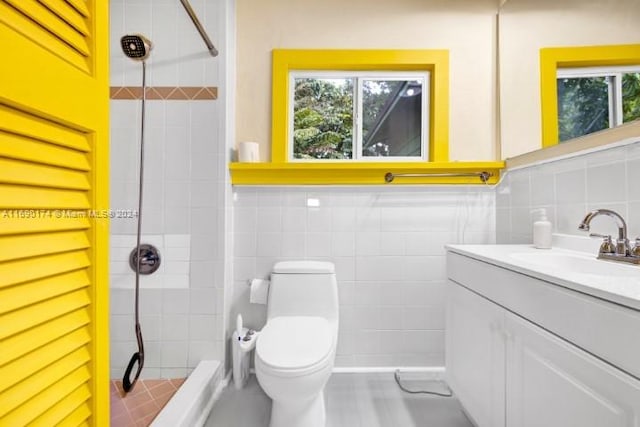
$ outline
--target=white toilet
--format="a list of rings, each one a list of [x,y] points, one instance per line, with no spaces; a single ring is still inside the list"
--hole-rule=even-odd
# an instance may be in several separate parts
[[[272,272],[267,305],[267,323],[258,337],[255,355],[255,366],[257,378],[264,391],[273,400],[270,427],[325,427],[326,417],[323,390],[331,374],[335,358],[338,329],[338,296],[334,265],[328,262],[306,261],[288,261],[276,263]]]

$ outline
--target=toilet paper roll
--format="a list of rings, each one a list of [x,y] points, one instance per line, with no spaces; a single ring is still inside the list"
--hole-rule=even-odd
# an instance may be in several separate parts
[[[268,280],[260,279],[253,279],[250,283],[250,303],[259,304],[267,304],[267,300],[270,282]]]
[[[259,146],[257,142],[240,142],[238,148],[238,158],[239,162],[259,162]]]

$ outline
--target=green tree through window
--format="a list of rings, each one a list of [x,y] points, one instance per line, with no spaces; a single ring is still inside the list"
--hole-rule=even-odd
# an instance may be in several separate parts
[[[352,159],[353,121],[353,80],[340,78],[332,79],[302,78],[295,79],[294,102],[294,157],[304,159]]]

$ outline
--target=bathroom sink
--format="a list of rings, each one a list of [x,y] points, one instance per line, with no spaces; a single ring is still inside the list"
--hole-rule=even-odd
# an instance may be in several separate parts
[[[540,268],[582,275],[586,274],[591,275],[623,277],[637,275],[640,271],[637,267],[621,264],[617,264],[609,261],[599,260],[593,257],[577,254],[553,251],[554,252],[521,252],[511,253],[510,256],[516,261],[529,264],[534,264]]]

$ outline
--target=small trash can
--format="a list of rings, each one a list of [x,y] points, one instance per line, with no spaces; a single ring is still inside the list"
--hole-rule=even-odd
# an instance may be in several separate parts
[[[251,352],[255,344],[255,331],[249,335],[249,329],[243,328],[239,337],[238,331],[234,331],[232,339],[232,350],[233,378],[234,384],[237,390],[241,389],[246,385],[250,372],[250,360]]]

